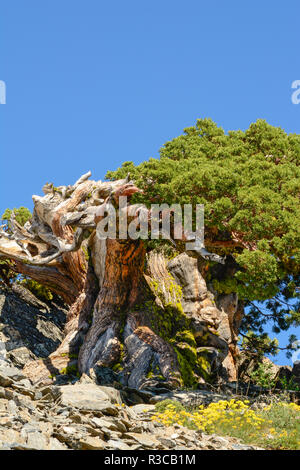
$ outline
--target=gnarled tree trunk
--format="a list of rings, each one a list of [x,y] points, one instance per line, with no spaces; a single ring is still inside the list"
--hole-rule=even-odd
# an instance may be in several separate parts
[[[88,374],[109,366],[115,379],[126,385],[138,388],[163,383],[173,387],[182,385],[195,386],[217,372],[229,379],[235,379],[234,357],[237,338],[237,330],[241,316],[237,299],[220,299],[218,309],[200,273],[197,258],[182,254],[169,262],[160,254],[153,252],[147,255],[143,240],[110,238],[102,239],[96,228],[109,207],[117,208],[120,196],[130,197],[139,190],[128,179],[111,182],[90,181],[88,172],[72,186],[56,188],[48,184],[43,187],[45,197],[33,196],[34,208],[32,220],[21,227],[12,216],[10,229],[0,231],[0,257],[11,260],[13,270],[38,281],[62,297],[69,307],[64,339],[59,348],[46,359],[26,364],[24,371],[35,382],[48,382],[56,375],[78,367],[79,372]],[[129,204],[122,210],[128,213],[130,222],[136,213]],[[218,256],[209,253],[202,247],[199,254],[218,261]],[[151,220],[151,212],[144,208],[136,207],[147,212],[147,217]]]

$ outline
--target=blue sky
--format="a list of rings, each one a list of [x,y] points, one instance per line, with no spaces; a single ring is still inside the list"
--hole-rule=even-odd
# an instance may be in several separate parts
[[[7,103],[0,106],[0,148],[1,154],[0,197],[0,213],[7,207],[32,206],[31,194],[41,194],[41,186],[48,180],[56,185],[72,183],[90,168],[95,179],[104,178],[106,171],[117,167],[125,160],[140,162],[151,156],[156,157],[163,143],[178,135],[199,117],[210,117],[225,129],[246,129],[252,121],[261,118],[292,133],[300,133],[300,105],[292,105],[292,81],[300,79],[299,54],[300,1],[279,2],[254,0],[245,2],[231,0],[214,2],[165,0],[146,2],[133,0],[108,2],[100,0],[53,0],[47,3],[36,0],[7,0],[0,3],[0,36],[1,46],[0,79],[5,81],[7,88]]]

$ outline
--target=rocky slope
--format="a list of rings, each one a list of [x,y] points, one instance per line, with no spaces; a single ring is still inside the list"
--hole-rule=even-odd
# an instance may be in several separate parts
[[[186,404],[206,404],[233,396],[237,391],[242,392],[241,383],[238,390],[236,381],[219,386],[218,393],[206,384],[198,383],[198,390],[188,392],[173,387],[155,375],[155,370],[144,379],[150,356],[152,367],[155,356],[155,345],[149,341],[148,350],[141,348],[135,332],[127,336],[126,346],[135,348],[132,361],[126,371],[104,367],[97,367],[90,371],[90,376],[84,374],[79,378],[75,368],[61,371],[53,377],[49,370],[48,385],[32,382],[22,370],[29,360],[40,358],[47,358],[62,340],[66,314],[63,304],[42,302],[21,286],[15,285],[12,289],[0,288],[0,449],[32,449],[41,450],[94,449],[121,450],[154,449],[231,449],[235,450],[254,449],[236,440],[189,430],[179,425],[166,428],[151,420],[155,403],[166,398],[174,399]],[[196,344],[195,348],[197,357],[210,357],[212,366],[223,372],[226,379],[233,363],[229,345],[235,342],[235,329],[239,319],[239,311],[234,299],[227,296],[215,300],[207,288],[194,259],[181,255],[168,262],[161,255],[151,254],[145,279],[154,294],[157,305],[162,308],[176,300],[176,293],[180,287],[182,310],[189,319],[195,334]],[[183,337],[177,344],[181,351],[188,347],[190,341]],[[261,391],[253,386],[250,391],[254,396]],[[293,371],[295,375],[299,368],[296,363]],[[247,384],[244,392],[249,393]]]
[[[115,372],[107,368],[96,369],[92,379],[84,374],[80,379],[75,375],[66,372],[49,379],[53,385],[34,385],[22,371],[25,364],[30,360],[48,356],[57,346],[62,339],[65,320],[65,311],[62,305],[43,303],[26,289],[16,284],[12,290],[2,287],[0,291],[0,450],[57,450],[80,449],[134,450],[141,449],[231,449],[241,450],[250,448],[231,438],[227,438],[195,432],[178,425],[166,428],[150,419],[154,411],[154,403],[167,397],[171,397],[180,401],[193,400],[198,402],[208,403],[221,397],[208,391],[200,391],[187,393],[172,391],[162,385],[151,389],[150,384],[143,391],[114,383],[119,389],[98,384],[113,382],[117,377]],[[192,298],[185,286],[187,303]]]
[[[33,387],[20,370],[3,361],[0,364],[0,450],[124,450],[163,449],[186,450],[241,450],[254,449],[254,447],[244,445],[233,438],[226,438],[214,435],[206,435],[201,432],[192,431],[179,425],[166,428],[162,425],[150,420],[155,408],[153,404],[125,405],[121,392],[113,388],[95,385],[88,376],[82,376],[81,380],[73,384],[59,386]],[[201,403],[219,398],[208,392],[198,392],[197,398]],[[186,399],[190,398],[187,394]]]

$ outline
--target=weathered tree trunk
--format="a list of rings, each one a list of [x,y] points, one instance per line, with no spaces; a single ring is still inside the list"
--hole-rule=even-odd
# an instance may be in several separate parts
[[[145,268],[146,252],[143,240],[100,238],[96,230],[97,223],[103,218],[103,211],[110,206],[117,207],[120,195],[130,197],[139,190],[128,179],[112,182],[103,182],[88,181],[89,173],[81,177],[73,186],[54,188],[52,184],[44,186],[45,197],[33,196],[35,206],[32,221],[20,227],[13,217],[9,229],[0,233],[0,257],[12,261],[12,270],[30,277],[49,287],[70,306],[65,331],[65,337],[59,348],[46,359],[26,364],[24,371],[34,382],[51,380],[56,375],[73,370],[78,366],[79,372],[89,374],[106,367],[112,370],[115,378],[125,385],[137,388],[163,383],[173,387],[181,385],[194,386],[221,370],[230,380],[235,378],[234,358],[237,337],[236,330],[239,320],[237,299],[223,299],[217,308],[198,267],[197,259],[183,254],[169,262],[161,255],[150,252]],[[206,257],[210,255],[205,249],[200,248],[200,254]],[[129,214],[130,205],[124,209]],[[212,255],[214,260],[218,260],[218,255]]]
[[[79,371],[88,373],[91,368],[97,363],[100,365],[110,367],[120,359],[121,350],[120,335],[122,316],[126,310],[132,306],[137,299],[139,283],[143,271],[145,255],[145,249],[143,244],[140,240],[136,241],[128,240],[120,242],[119,240],[107,239],[106,244],[106,249],[105,272],[103,282],[97,299],[94,307],[93,316],[93,322],[80,351],[79,358]]]

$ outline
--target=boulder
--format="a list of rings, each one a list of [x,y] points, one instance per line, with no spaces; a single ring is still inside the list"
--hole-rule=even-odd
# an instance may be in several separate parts
[[[10,385],[14,382],[15,382],[26,379],[26,378],[22,372],[18,369],[5,363],[0,363],[0,386],[1,386],[5,387]]]
[[[292,367],[288,366],[280,366],[278,370],[275,378],[277,386],[279,386],[280,387],[282,379],[288,382],[291,380],[292,376]]]
[[[78,409],[84,411],[98,412],[114,416],[118,414],[118,408],[114,405],[122,403],[121,397],[118,391],[110,387],[98,386],[94,384],[77,384],[76,386],[68,385],[59,387],[60,397],[60,404],[65,407]]]

